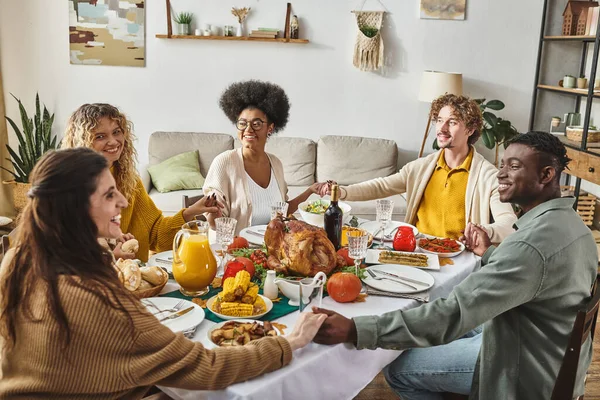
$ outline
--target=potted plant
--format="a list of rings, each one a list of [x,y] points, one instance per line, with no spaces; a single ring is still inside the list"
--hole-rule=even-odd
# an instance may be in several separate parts
[[[497,111],[504,109],[505,105],[501,100],[491,100],[486,103],[486,99],[473,99],[478,104],[483,116],[483,127],[481,133],[482,142],[489,149],[495,149],[495,160],[494,164],[498,165],[498,157],[499,145],[502,144],[506,147],[511,139],[520,134],[510,121],[502,119],[486,109]],[[433,148],[437,150],[439,147],[436,139],[433,144]]]
[[[27,112],[20,99],[11,94],[18,103],[23,130],[22,132],[11,118],[5,117],[15,132],[18,140],[18,147],[17,151],[13,150],[8,144],[7,147],[10,157],[8,160],[12,163],[13,171],[1,166],[0,167],[14,176],[14,180],[2,182],[13,186],[13,197],[15,208],[19,211],[25,206],[27,199],[27,192],[30,188],[29,180],[29,176],[34,166],[44,153],[50,150],[56,149],[57,139],[56,135],[52,135],[52,126],[54,119],[54,114],[50,115],[45,105],[43,105],[43,113],[40,108],[39,96],[37,93],[35,102],[36,112],[33,119],[29,117]]]
[[[578,89],[585,89],[587,85],[587,78],[584,76],[586,75],[581,75],[578,79],[577,77],[577,82],[576,84]]]
[[[189,35],[190,33],[190,27],[193,17],[193,13],[187,12],[182,12],[184,13],[175,14],[175,16],[174,20],[178,25],[178,34],[181,35]]]
[[[367,25],[359,27],[361,31],[366,37],[371,38],[372,38],[376,36],[379,30],[378,29],[378,28],[371,26],[365,26]]]

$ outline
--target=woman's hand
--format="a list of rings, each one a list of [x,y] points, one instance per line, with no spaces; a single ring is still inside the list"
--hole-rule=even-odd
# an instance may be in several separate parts
[[[128,240],[135,239],[135,237],[130,233],[125,233],[127,234],[123,234],[119,239],[118,237],[117,242],[124,243],[128,241]]]
[[[469,250],[470,250],[475,254],[479,256],[483,256],[483,255],[491,245],[491,241],[487,233],[481,225],[470,223],[469,221],[463,235],[459,239],[465,246]]]
[[[320,197],[324,197],[323,196],[322,192],[325,191],[324,187],[328,185],[327,182],[316,182],[309,187],[309,189],[312,194],[316,194],[320,196]]]
[[[135,253],[131,252],[124,252],[121,248],[124,242],[120,242],[120,238],[116,246],[112,251],[115,258],[117,261],[119,258],[126,259],[134,259],[136,255]],[[131,235],[132,237],[133,239],[133,235]]]
[[[338,183],[332,180],[329,180],[321,184],[320,191],[319,195],[322,197],[326,195],[331,195],[331,186]]]
[[[293,351],[303,347],[312,341],[321,326],[327,317],[325,314],[316,314],[308,312],[301,312],[295,324],[294,329],[286,338],[288,341]]]
[[[183,212],[183,216],[186,221],[191,221],[197,215],[208,213],[209,214],[214,214],[215,218],[222,216],[221,210],[224,206],[217,198],[215,193],[211,194],[203,197]]]

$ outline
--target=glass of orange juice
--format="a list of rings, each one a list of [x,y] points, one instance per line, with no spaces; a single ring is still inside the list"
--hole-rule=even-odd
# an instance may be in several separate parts
[[[208,287],[216,275],[217,269],[217,262],[209,244],[208,237],[209,223],[204,221],[194,220],[183,225],[181,230],[175,235],[173,246],[173,275],[175,279],[180,286],[180,290],[184,295],[193,297],[203,295],[209,292]]]

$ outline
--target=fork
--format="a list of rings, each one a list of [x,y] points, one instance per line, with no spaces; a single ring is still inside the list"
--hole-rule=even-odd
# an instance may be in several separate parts
[[[418,288],[407,283],[405,283],[401,281],[386,277],[382,277],[377,275],[372,271],[368,269],[366,269],[367,273],[374,279],[376,280],[380,280],[384,279],[389,280],[393,282],[402,284],[415,290],[418,290]]]
[[[195,335],[196,331],[199,326],[200,325],[197,325],[187,330],[183,331],[184,336],[189,339],[192,339]]]
[[[158,312],[153,312],[152,315],[157,315],[166,312],[176,312],[181,310],[185,304],[185,302],[184,300],[180,300],[173,308],[169,309],[161,310],[156,311]]]

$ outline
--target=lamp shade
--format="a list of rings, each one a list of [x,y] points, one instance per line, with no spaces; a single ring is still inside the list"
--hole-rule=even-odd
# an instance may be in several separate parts
[[[447,93],[458,95],[462,95],[462,74],[458,73],[452,73],[436,71],[424,71],[422,76],[418,100],[431,103],[436,98]]]

